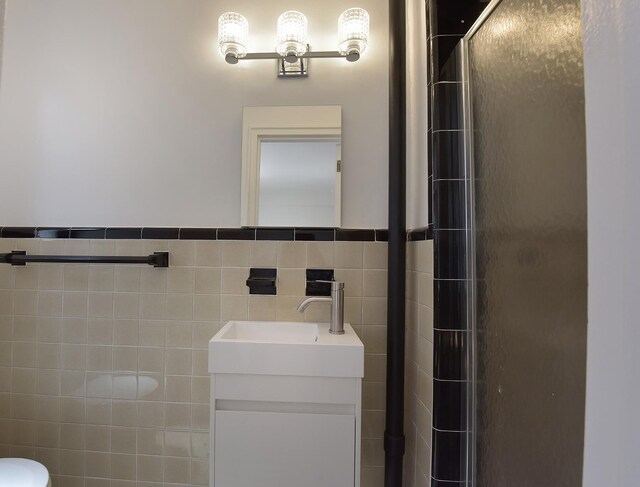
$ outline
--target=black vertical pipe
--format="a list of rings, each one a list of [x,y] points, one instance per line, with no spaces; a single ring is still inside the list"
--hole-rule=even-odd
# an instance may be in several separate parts
[[[385,459],[385,487],[402,487],[403,457],[405,449],[404,422],[405,311],[406,205],[406,89],[405,83],[406,63],[406,13],[405,0],[389,0],[390,39],[389,44],[390,65],[389,92],[389,208],[388,267],[387,356],[386,408],[386,422],[384,439]]]

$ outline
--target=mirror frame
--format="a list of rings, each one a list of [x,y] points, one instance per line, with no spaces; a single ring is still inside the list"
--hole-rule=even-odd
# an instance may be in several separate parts
[[[339,139],[342,147],[342,121],[341,106],[270,106],[266,107],[243,107],[242,163],[241,206],[241,227],[257,227],[259,211],[260,145],[263,140],[275,141],[334,140]],[[335,227],[341,227],[341,182],[342,164],[341,152],[338,156],[339,169],[336,173],[335,200]]]

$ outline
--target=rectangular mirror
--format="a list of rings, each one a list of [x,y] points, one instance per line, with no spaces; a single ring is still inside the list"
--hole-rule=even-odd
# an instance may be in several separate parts
[[[296,227],[339,227],[341,218],[341,106],[292,106],[288,107],[245,107],[243,114],[243,145],[241,226]]]

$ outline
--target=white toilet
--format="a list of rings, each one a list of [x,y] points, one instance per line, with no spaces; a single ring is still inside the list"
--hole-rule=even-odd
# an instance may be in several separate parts
[[[32,460],[16,458],[0,458],[0,487],[51,487],[50,477],[47,469],[41,464]]]

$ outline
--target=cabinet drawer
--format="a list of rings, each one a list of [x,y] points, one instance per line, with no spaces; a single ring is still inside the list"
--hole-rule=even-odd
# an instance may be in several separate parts
[[[214,471],[214,487],[354,487],[355,419],[354,415],[281,413],[244,411],[215,411]]]

